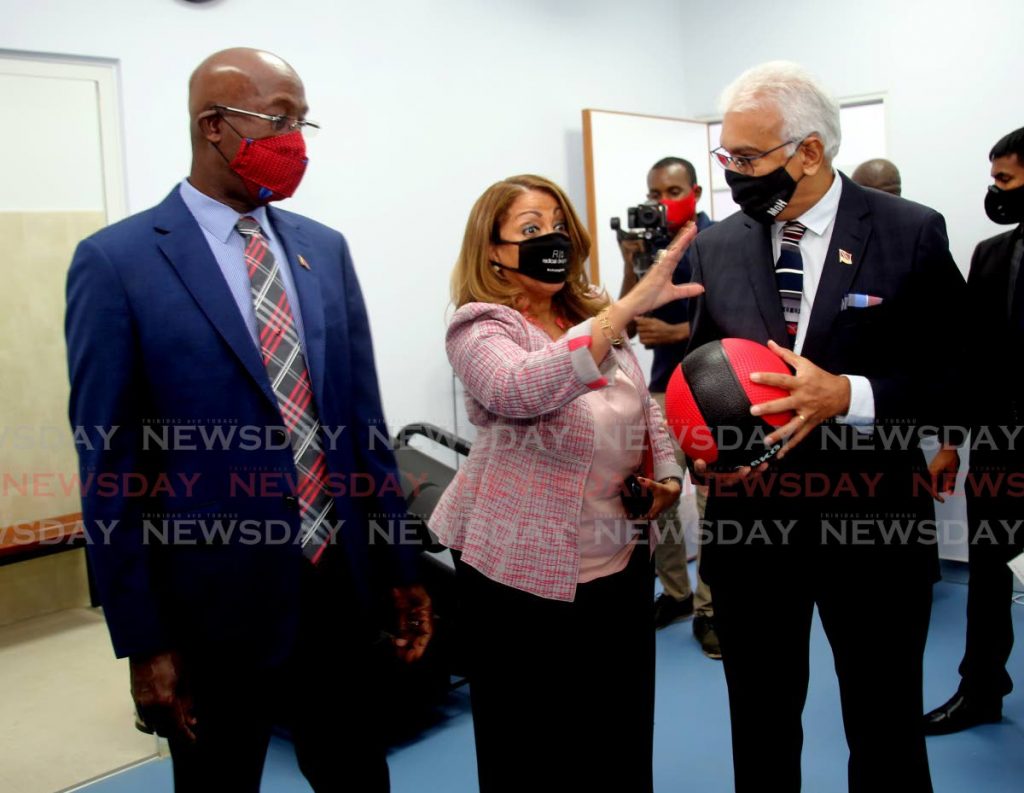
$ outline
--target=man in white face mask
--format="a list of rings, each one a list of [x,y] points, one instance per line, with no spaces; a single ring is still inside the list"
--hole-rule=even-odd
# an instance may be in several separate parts
[[[914,427],[945,422],[954,406],[936,403],[954,392],[956,352],[933,344],[927,320],[936,307],[963,300],[964,282],[950,255],[942,217],[925,207],[856,185],[831,166],[840,144],[839,105],[795,63],[775,62],[750,69],[723,92],[721,148],[713,152],[742,211],[697,236],[689,255],[694,279],[707,290],[693,302],[691,349],[720,338],[737,337],[769,344],[794,374],[754,374],[755,382],[782,387],[789,395],[751,408],[756,415],[792,410],[792,419],[765,439],[766,445],[786,441],[779,456],[759,469],[712,473],[699,461],[695,472],[711,480],[702,574],[715,593],[716,620],[730,696],[736,790],[792,792],[800,790],[801,716],[808,680],[808,647],[812,614],[816,606],[834,653],[850,750],[849,787],[857,793],[932,791],[920,717],[922,662],[937,564],[934,536],[927,531],[933,510],[926,469]],[[883,617],[865,605],[865,582],[882,588],[892,613]],[[765,616],[765,593],[781,610]],[[909,431],[894,440],[891,427]]]

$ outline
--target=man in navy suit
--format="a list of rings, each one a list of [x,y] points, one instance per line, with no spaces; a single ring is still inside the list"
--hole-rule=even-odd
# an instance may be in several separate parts
[[[783,444],[780,454],[766,465],[711,475],[702,574],[715,593],[716,618],[730,698],[736,790],[792,793],[801,787],[802,712],[808,681],[808,646],[813,611],[816,606],[834,654],[850,756],[849,790],[918,793],[932,790],[921,720],[923,654],[931,605],[931,587],[938,573],[931,481],[918,445],[919,427],[944,421],[954,375],[946,358],[956,352],[933,343],[930,318],[964,299],[964,282],[949,253],[943,218],[928,208],[854,184],[831,167],[840,144],[839,105],[796,64],[777,62],[755,67],[736,80],[724,93],[721,145],[714,153],[742,210],[697,237],[689,254],[694,278],[707,290],[694,301],[691,349],[720,338],[739,337],[769,344],[794,374],[756,373],[756,382],[782,387],[789,395],[754,407],[754,415],[792,410],[793,418],[764,438],[765,445]]]
[[[300,767],[315,790],[386,791],[389,786],[386,760],[373,723],[373,627],[386,612],[397,653],[409,662],[422,656],[431,632],[430,600],[414,578],[414,547],[401,545],[404,506],[383,420],[366,312],[345,240],[339,233],[306,218],[266,206],[293,193],[306,167],[304,136],[312,131],[302,81],[288,64],[270,53],[239,48],[213,54],[194,71],[188,90],[193,158],[190,174],[162,203],[99,232],[79,244],[68,275],[66,327],[71,385],[70,418],[79,433],[84,519],[100,595],[117,656],[130,658],[133,696],[141,719],[170,740],[176,791],[257,791],[272,725],[283,722],[291,727]]]

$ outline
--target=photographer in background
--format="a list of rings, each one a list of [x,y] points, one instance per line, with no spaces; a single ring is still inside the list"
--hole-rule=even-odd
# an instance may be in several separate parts
[[[648,202],[629,209],[630,231],[625,233],[617,228],[624,264],[621,296],[626,295],[649,268],[658,250],[665,247],[685,223],[694,219],[699,233],[714,223],[705,213],[695,211],[702,193],[693,164],[683,158],[667,157],[654,164],[647,176]],[[688,574],[685,541],[676,507],[664,511],[658,521],[661,540],[655,551],[656,569],[664,589],[655,604],[655,624],[658,629],[695,614],[693,632],[708,657],[718,660],[721,656],[712,620],[711,592],[698,575],[696,591],[692,588]],[[653,349],[653,361],[648,388],[663,410],[667,381],[685,353],[690,333],[686,300],[679,300],[637,318],[629,328],[630,336],[637,334],[644,345]],[[676,284],[690,281],[690,267],[685,255],[672,276]],[[704,491],[698,489],[698,513],[703,514]],[[677,448],[678,462],[683,463],[682,454]]]

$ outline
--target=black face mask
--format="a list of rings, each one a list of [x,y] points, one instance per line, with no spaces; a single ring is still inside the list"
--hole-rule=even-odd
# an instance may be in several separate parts
[[[986,213],[993,222],[1004,225],[1024,223],[1024,187],[1019,187],[1007,190],[1000,189],[993,185],[989,185],[984,204]]]
[[[756,221],[766,225],[771,224],[786,207],[795,192],[798,182],[791,177],[783,164],[773,171],[763,176],[744,175],[730,170],[725,171],[725,179],[731,190],[733,199],[739,205],[743,212]]]
[[[571,239],[563,233],[556,232],[516,242],[505,241],[498,238],[496,242],[519,246],[519,255],[518,268],[508,267],[492,260],[491,264],[500,268],[514,271],[541,282],[555,284],[564,282],[568,279],[570,260],[573,248]]]

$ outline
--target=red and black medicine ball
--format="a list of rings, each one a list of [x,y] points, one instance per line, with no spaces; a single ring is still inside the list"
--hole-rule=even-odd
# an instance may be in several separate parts
[[[753,383],[750,379],[751,372],[792,373],[788,366],[766,346],[746,339],[728,338],[706,344],[690,352],[672,374],[666,390],[666,417],[668,425],[688,457],[699,459],[718,469],[757,465],[771,458],[781,449],[782,442],[766,448],[763,441],[772,430],[785,424],[792,418],[792,411],[753,417],[749,412],[752,405],[788,396],[788,392],[780,388]]]

